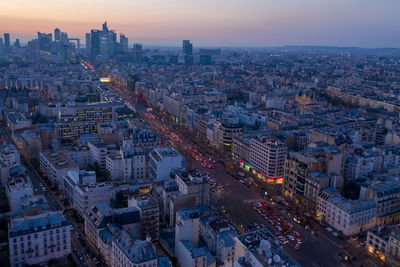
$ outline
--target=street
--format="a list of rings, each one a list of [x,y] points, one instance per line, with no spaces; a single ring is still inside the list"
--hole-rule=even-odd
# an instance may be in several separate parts
[[[217,162],[215,170],[203,167],[199,162],[193,161],[192,167],[201,171],[210,173],[211,177],[225,187],[228,191],[215,191],[214,196],[210,198],[217,203],[210,203],[213,205],[218,206],[222,205],[227,214],[240,230],[247,227],[254,225],[254,223],[263,224],[267,224],[268,228],[275,234],[277,230],[270,225],[250,207],[247,203],[263,200],[264,196],[264,192],[258,187],[248,187],[232,177],[221,163]],[[337,257],[341,251],[344,242],[332,236],[322,232],[317,236],[312,236],[310,232],[305,230],[302,226],[295,224],[295,228],[303,237],[303,242],[301,250],[297,251],[288,245],[284,245],[284,250],[298,263],[302,266],[321,266],[332,267],[341,265]],[[113,91],[120,96],[123,101],[134,107],[138,118],[145,120],[152,130],[158,134],[162,134],[160,128],[165,125],[156,114],[155,118],[149,118],[143,115],[148,111],[133,100],[133,96],[127,94],[124,90],[113,85],[110,85]],[[187,149],[195,144],[189,138],[181,136],[176,131],[182,142],[178,144],[171,140],[171,145],[182,154],[187,156]],[[293,216],[288,214],[283,210],[276,209],[278,214],[285,217],[288,220],[293,221]],[[278,193],[281,190],[273,190],[270,188],[266,191]],[[277,197],[277,195],[269,195],[269,197]],[[270,185],[263,184],[264,188]],[[209,154],[205,156],[211,157]]]

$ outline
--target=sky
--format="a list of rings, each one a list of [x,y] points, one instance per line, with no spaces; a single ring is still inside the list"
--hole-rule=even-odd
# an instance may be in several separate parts
[[[124,33],[129,39],[129,44],[138,42],[150,45],[161,45],[180,46],[183,39],[189,39],[197,46],[249,46],[320,45],[369,47],[400,47],[400,0],[0,0],[0,33],[9,32],[13,41],[16,37],[25,42],[35,37],[37,31],[50,33],[57,27],[66,32],[72,37],[84,38],[84,34],[92,29],[101,29],[102,22],[107,21],[110,29],[114,29],[118,33]]]

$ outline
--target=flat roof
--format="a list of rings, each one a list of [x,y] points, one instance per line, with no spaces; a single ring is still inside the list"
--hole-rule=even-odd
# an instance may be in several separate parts
[[[78,165],[77,165],[66,156],[65,155],[64,153],[59,151],[55,151],[45,150],[46,151],[41,151],[41,152],[46,159],[57,169],[72,168],[77,168],[79,169]]]

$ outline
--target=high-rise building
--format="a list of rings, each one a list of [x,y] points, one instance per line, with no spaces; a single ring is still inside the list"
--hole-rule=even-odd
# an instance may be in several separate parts
[[[189,41],[191,40],[183,40],[183,51],[184,55],[190,56],[193,55],[193,44]]]
[[[109,31],[107,24],[107,22],[105,21],[102,26],[102,29],[103,33],[108,33]]]
[[[69,44],[68,35],[66,32],[61,32],[61,41],[64,45],[68,45]]]
[[[0,38],[0,53],[4,51],[4,47],[3,38]]]
[[[4,33],[4,43],[5,51],[8,52],[9,52],[11,47],[10,44],[10,34],[8,33]]]
[[[99,46],[99,51],[103,59],[106,59],[114,55],[116,50],[117,41],[117,37],[115,31],[111,30],[108,29],[107,22],[105,22],[102,26],[102,31],[100,35]]]
[[[142,60],[142,44],[136,43],[138,44],[134,44],[134,49],[135,61],[137,62],[141,62]]]
[[[85,35],[86,41],[86,49],[87,55],[90,55],[91,53],[91,35],[90,33],[86,33]]]
[[[52,34],[48,34],[39,32],[37,32],[38,35],[39,51],[49,51],[51,50]]]
[[[56,28],[54,31],[54,41],[58,42],[61,41],[61,32],[59,28]]]
[[[250,163],[253,168],[253,173],[257,173],[257,177],[265,181],[275,183],[283,183],[284,169],[286,154],[287,150],[286,145],[279,141],[270,140],[266,137],[262,137],[258,139],[252,139],[250,143],[251,147],[250,156]]]
[[[122,53],[127,53],[128,51],[128,39],[124,34],[120,34],[120,41],[121,49]]]
[[[100,54],[100,41],[101,31],[99,30],[94,29],[92,30],[91,31],[91,43],[90,41],[91,48],[90,46],[91,52],[91,58],[94,59]]]
[[[193,44],[188,40],[183,40],[183,45],[184,61],[185,65],[189,65],[193,64]]]
[[[21,47],[20,42],[19,38],[18,40],[17,38],[14,44],[15,49],[16,48],[20,48]]]

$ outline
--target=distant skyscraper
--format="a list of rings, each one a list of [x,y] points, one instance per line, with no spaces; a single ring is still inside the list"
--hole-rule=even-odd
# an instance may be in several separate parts
[[[61,32],[59,28],[56,28],[54,31],[54,41],[58,42],[61,41]]]
[[[90,44],[91,52],[91,58],[94,59],[100,54],[100,37],[102,32],[99,30],[94,29],[92,30],[91,31],[91,40]]]
[[[190,56],[193,55],[193,44],[189,41],[191,40],[183,40],[183,51],[184,55]]]
[[[39,51],[45,51],[49,52],[51,49],[52,35],[51,33],[49,34],[38,32],[37,31],[38,37],[38,41],[39,47],[38,45]]]
[[[142,60],[142,44],[136,43],[138,44],[134,44],[134,49],[135,61],[137,62],[141,62]]]
[[[183,40],[183,45],[184,61],[186,65],[189,65],[193,64],[193,44],[188,40]]]
[[[6,52],[9,52],[11,47],[10,42],[10,34],[8,33],[4,33],[4,47]]]
[[[0,38],[0,53],[4,51],[4,47],[3,38]]]
[[[110,31],[106,32],[102,32],[100,39],[100,53],[103,57],[105,59],[110,57],[114,55],[115,54],[116,46],[116,33],[113,31]]]
[[[85,40],[86,45],[86,49],[87,55],[89,55],[90,57],[91,51],[91,35],[90,33],[86,33],[85,36],[86,42]]]
[[[16,39],[15,43],[14,44],[15,49],[16,48],[20,48],[21,47],[19,39]]]
[[[107,22],[105,21],[102,26],[102,29],[103,33],[108,33],[109,31],[107,24]]]
[[[64,45],[68,45],[69,44],[68,35],[66,32],[61,32],[61,41]]]
[[[120,34],[120,41],[121,49],[122,53],[128,53],[128,39],[124,34]]]

